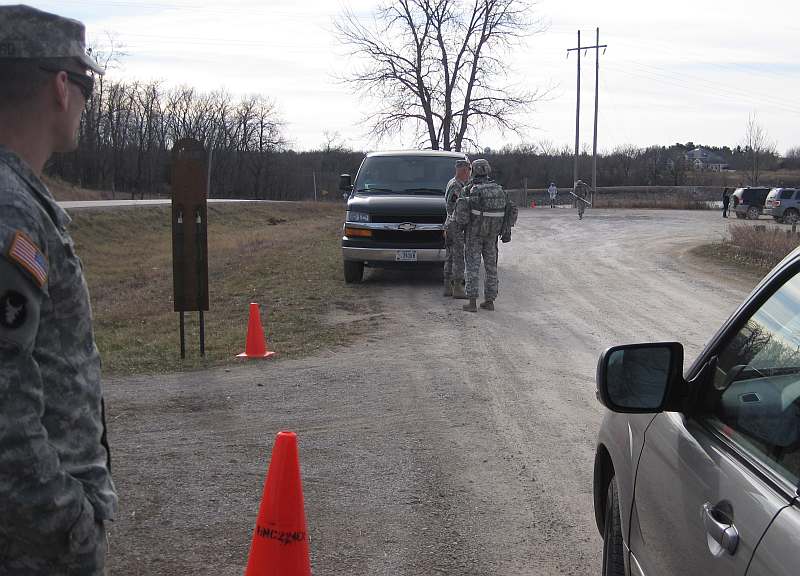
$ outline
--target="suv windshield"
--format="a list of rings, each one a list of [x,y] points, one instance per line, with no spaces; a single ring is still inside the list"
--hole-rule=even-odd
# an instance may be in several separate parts
[[[405,155],[401,156],[373,156],[365,159],[358,173],[354,187],[356,194],[362,195],[385,194],[410,194],[443,196],[447,183],[455,175],[455,162],[458,158],[442,156],[422,156]]]

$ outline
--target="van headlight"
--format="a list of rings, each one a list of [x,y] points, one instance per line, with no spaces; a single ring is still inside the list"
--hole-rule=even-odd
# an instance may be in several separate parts
[[[357,222],[368,223],[370,220],[368,213],[353,211],[347,211],[346,220],[349,222]]]

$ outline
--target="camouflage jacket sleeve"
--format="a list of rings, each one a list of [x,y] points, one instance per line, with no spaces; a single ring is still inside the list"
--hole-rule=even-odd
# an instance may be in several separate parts
[[[463,186],[456,178],[452,178],[448,183],[445,194],[446,208],[448,216],[453,214],[456,203],[461,194]]]
[[[94,512],[81,483],[63,470],[56,450],[49,442],[47,432],[42,423],[46,396],[35,353],[41,310],[50,303],[47,281],[46,241],[41,223],[42,213],[33,205],[33,210],[15,203],[0,202],[0,352],[0,518],[0,531],[29,547],[38,555],[61,557],[72,552],[94,532]],[[39,260],[44,270],[44,278],[34,262],[27,261],[31,252],[44,258]]]

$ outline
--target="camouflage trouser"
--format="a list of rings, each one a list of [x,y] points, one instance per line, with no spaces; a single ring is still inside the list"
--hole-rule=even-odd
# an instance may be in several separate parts
[[[105,527],[103,521],[95,521],[94,528],[94,533],[78,550],[66,557],[43,557],[44,550],[32,551],[14,541],[7,541],[0,535],[0,576],[22,575],[31,576],[103,576],[105,572],[105,562],[108,549]]]
[[[446,251],[446,258],[444,266],[444,272],[445,278],[451,279],[457,281],[464,281],[464,234],[463,230],[457,230],[454,226],[447,230]]]
[[[486,300],[494,300],[498,292],[498,274],[497,267],[498,255],[497,236],[484,237],[467,234],[465,251],[466,275],[466,295],[470,298],[477,298],[479,294],[479,272],[482,257],[484,262],[485,274],[484,296]]]

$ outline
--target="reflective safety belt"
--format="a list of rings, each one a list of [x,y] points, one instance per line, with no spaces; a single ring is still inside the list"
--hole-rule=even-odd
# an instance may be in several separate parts
[[[471,213],[475,215],[481,216],[494,217],[504,217],[505,213],[505,210],[499,211],[485,211],[481,212],[481,210],[471,209]]]

